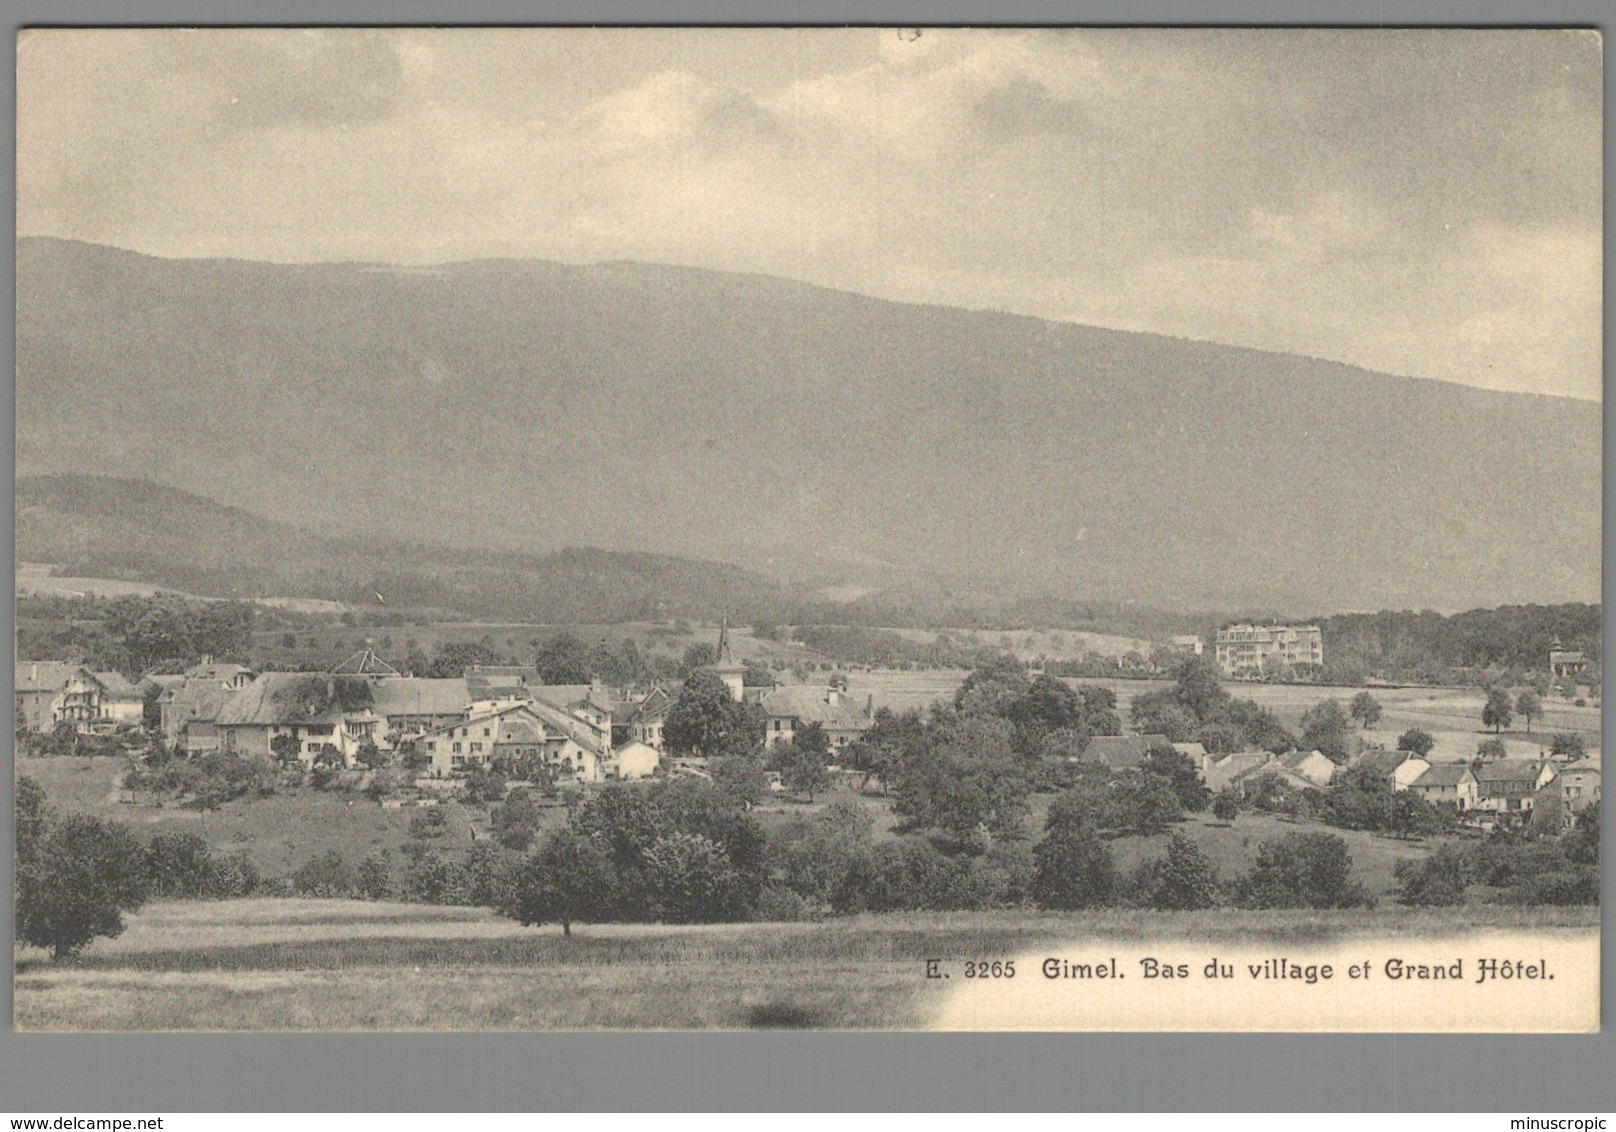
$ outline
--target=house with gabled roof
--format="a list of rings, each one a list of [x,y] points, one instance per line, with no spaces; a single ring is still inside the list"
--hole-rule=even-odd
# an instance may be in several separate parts
[[[612,738],[614,748],[632,742],[640,742],[659,752],[663,749],[662,728],[674,698],[658,684],[641,697],[614,701],[611,716]]]
[[[1333,780],[1338,768],[1333,762],[1320,751],[1316,750],[1306,751],[1297,750],[1278,757],[1279,761],[1285,768],[1298,774],[1312,785],[1320,788],[1328,786]]]
[[[798,730],[817,723],[823,730],[832,751],[844,748],[858,741],[873,724],[872,715],[840,688],[799,685],[780,685],[763,692],[758,701],[765,715],[765,748],[793,741]]]
[[[81,666],[73,663],[50,661],[17,661],[14,670],[14,687],[16,714],[15,726],[19,729],[34,732],[46,732],[52,730],[58,721],[54,713],[54,707],[70,681]]]
[[[18,726],[26,730],[48,731],[65,722],[81,732],[109,731],[122,726],[140,726],[144,721],[145,689],[113,671],[94,671],[84,665],[58,662],[18,662],[15,666],[15,697]]]
[[[1275,761],[1275,757],[1270,751],[1256,751],[1236,752],[1224,756],[1209,764],[1202,773],[1202,781],[1214,793],[1234,787],[1235,783],[1250,773]]]
[[[599,745],[594,729],[586,723],[540,701],[506,705],[490,711],[473,713],[469,718],[426,733],[417,740],[417,748],[430,759],[433,777],[450,777],[493,764],[499,758],[541,758],[562,781],[601,782],[605,758],[610,752]]]
[[[1549,760],[1504,759],[1478,765],[1471,769],[1477,784],[1477,799],[1473,809],[1508,814],[1523,814],[1531,811],[1535,793],[1553,780],[1556,770]]]
[[[1467,763],[1439,763],[1430,765],[1407,787],[1411,792],[1428,802],[1450,804],[1463,813],[1474,806],[1478,796],[1476,777]]]

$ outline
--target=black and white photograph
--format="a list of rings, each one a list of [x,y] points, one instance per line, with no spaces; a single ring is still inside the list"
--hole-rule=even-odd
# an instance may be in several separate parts
[[[1603,40],[1590,29],[720,27],[25,28],[17,37],[15,487],[14,1027],[29,1032],[947,1031],[1589,1033],[1600,1028]]]

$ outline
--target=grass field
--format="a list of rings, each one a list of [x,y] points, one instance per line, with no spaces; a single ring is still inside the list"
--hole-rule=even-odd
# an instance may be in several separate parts
[[[569,939],[553,928],[525,928],[482,911],[346,901],[245,900],[151,905],[117,939],[97,941],[77,960],[54,964],[39,950],[16,953],[16,1025],[23,1030],[460,1030],[821,1028],[826,1029],[924,1029],[944,1003],[947,983],[924,979],[924,961],[1007,956],[1042,948],[1085,946],[1090,943],[1188,940],[1211,943],[1316,945],[1363,936],[1414,938],[1483,927],[1591,928],[1598,911],[1485,908],[1374,913],[1252,912],[1157,913],[1126,911],[1062,914],[1026,912],[868,916],[819,923],[702,926],[610,925],[579,927]]]

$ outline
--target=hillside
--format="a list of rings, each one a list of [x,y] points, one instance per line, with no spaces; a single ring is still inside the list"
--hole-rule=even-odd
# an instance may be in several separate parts
[[[958,574],[1012,590],[1173,607],[1295,612],[1595,599],[1600,579],[1600,406],[1398,377],[1305,358],[988,313],[895,303],[769,278],[627,263],[572,267],[534,261],[485,261],[424,268],[168,260],[66,241],[27,238],[18,245],[18,474],[81,472],[154,479],[334,538],[357,534],[529,552],[587,545],[734,560],[780,576],[882,588],[920,567],[922,593]]]
[[[244,598],[299,596],[375,606],[377,593],[395,610],[426,609],[452,616],[541,622],[676,617],[716,618],[728,610],[767,616],[779,603],[778,587],[768,579],[733,566],[667,556],[573,548],[542,555],[482,550],[467,551],[421,543],[316,536],[294,525],[273,521],[190,494],[147,482],[88,476],[19,478],[16,490],[18,560],[52,563],[69,575],[137,579],[204,596]]]

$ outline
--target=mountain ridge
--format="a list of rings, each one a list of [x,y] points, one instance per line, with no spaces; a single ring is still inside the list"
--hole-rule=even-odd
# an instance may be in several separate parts
[[[786,280],[664,265],[605,266],[481,260],[423,269],[165,259],[43,237],[18,242],[18,471],[147,476],[281,520],[465,545],[547,549],[580,543],[740,561],[789,575],[796,561],[833,559],[830,581],[862,584],[868,560],[1048,592],[1194,608],[1458,608],[1514,600],[1580,600],[1599,594],[1599,403],[1541,394],[1499,392],[1282,354],[1000,313],[901,303]],[[122,414],[69,422],[55,409],[81,395]],[[1540,537],[1556,549],[1549,561],[1526,544]]]

